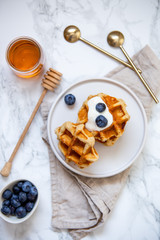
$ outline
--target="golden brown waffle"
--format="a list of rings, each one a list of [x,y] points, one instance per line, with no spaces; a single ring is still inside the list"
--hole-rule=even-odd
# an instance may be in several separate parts
[[[59,145],[58,145],[60,150],[64,155],[66,159],[66,161],[72,161],[77,164],[80,168],[83,168],[88,166],[92,163],[98,160],[98,155],[94,147],[95,141],[95,140],[91,132],[90,132],[85,128],[84,124],[75,124],[71,122],[67,121],[69,122],[66,122],[61,126],[56,129],[55,132],[59,141]]]
[[[92,133],[96,140],[103,143],[108,146],[109,146],[113,145],[122,134],[123,134],[126,123],[130,118],[130,117],[126,110],[126,106],[125,102],[121,99],[118,99],[114,97],[101,93],[100,93],[96,95],[90,95],[86,101],[83,104],[81,108],[78,113],[78,123],[82,123],[85,124],[88,120],[88,100],[96,96],[99,96],[105,102],[108,107],[109,111],[112,115],[113,117],[113,121],[112,125],[105,129],[101,131],[92,131]]]

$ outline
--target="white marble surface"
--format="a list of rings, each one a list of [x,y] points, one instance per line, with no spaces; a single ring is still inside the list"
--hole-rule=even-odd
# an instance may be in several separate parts
[[[46,68],[52,67],[63,73],[63,82],[53,96],[50,92],[45,98],[54,99],[60,92],[72,83],[84,79],[103,76],[119,64],[113,60],[99,53],[81,42],[70,44],[63,39],[63,31],[66,26],[72,24],[79,26],[83,37],[91,41],[105,49],[124,59],[120,50],[109,47],[106,42],[106,37],[110,30],[118,29],[122,31],[126,38],[125,47],[130,55],[135,53],[148,43],[160,59],[160,2],[157,0],[102,0],[98,1],[94,0],[81,1],[67,0],[69,1],[59,0],[0,0],[0,27],[1,31],[0,44],[0,114],[1,118],[0,131],[0,169],[8,159],[42,91],[39,81],[28,81],[22,80],[15,76],[9,69],[5,60],[5,52],[7,44],[15,37],[24,35],[33,37],[41,44],[44,50],[46,58]],[[148,134],[146,143],[143,152],[134,164],[126,185],[113,211],[108,220],[103,227],[83,239],[87,240],[104,240],[108,239],[115,240],[158,240],[160,236],[160,155],[159,147],[160,145],[160,105],[154,104],[151,118],[148,124]],[[11,175],[7,178],[0,177],[0,189],[13,179],[26,177],[35,181],[40,190],[40,203],[38,208],[33,217],[26,222],[19,225],[11,225],[0,219],[0,240],[59,240],[70,240],[71,238],[66,231],[54,232],[51,226],[51,207],[50,174],[47,148],[41,137],[41,128],[43,124],[42,118],[39,111],[38,112],[23,143],[20,148],[15,158]]]

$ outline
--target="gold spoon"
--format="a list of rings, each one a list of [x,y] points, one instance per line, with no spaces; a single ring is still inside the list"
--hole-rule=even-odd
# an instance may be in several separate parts
[[[115,47],[119,47],[122,51],[133,68],[134,70],[135,71],[142,82],[147,89],[150,94],[156,103],[159,103],[159,101],[153,92],[148,84],[143,77],[139,72],[136,66],[123,47],[124,37],[124,36],[121,32],[117,31],[113,31],[111,32],[110,32],[107,38],[107,41],[110,46]]]
[[[65,40],[71,43],[73,43],[79,40],[80,40],[85,43],[96,49],[101,52],[118,61],[128,67],[132,69],[133,71],[133,67],[128,63],[122,60],[106,51],[92,43],[85,39],[81,37],[81,33],[78,27],[74,26],[75,25],[71,25],[67,27],[66,27],[64,31],[64,36]],[[137,70],[140,72],[141,74],[141,70]]]

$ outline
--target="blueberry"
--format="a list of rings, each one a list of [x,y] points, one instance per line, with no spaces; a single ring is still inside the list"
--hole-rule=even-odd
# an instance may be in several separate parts
[[[75,96],[71,94],[67,94],[64,99],[65,103],[68,105],[73,105],[74,104],[76,100]]]
[[[2,204],[4,206],[9,206],[10,204],[10,200],[4,200]]]
[[[100,103],[96,104],[96,110],[101,113],[102,112],[106,109],[106,105],[103,103]]]
[[[3,192],[2,197],[5,199],[10,199],[12,195],[12,194],[11,190],[7,189]]]
[[[21,206],[22,207],[18,207],[15,211],[15,215],[19,218],[24,218],[25,217],[27,213],[25,208]]]
[[[31,187],[32,187],[32,186],[31,182],[27,181],[25,181],[22,185],[22,190],[25,192],[29,192]]]
[[[26,202],[27,198],[27,194],[24,192],[20,192],[19,195],[19,201],[22,203]]]
[[[11,199],[11,206],[12,206],[16,208],[21,206],[21,201],[20,203],[19,199],[13,199],[15,198]]]
[[[33,209],[34,205],[34,203],[33,202],[29,202],[27,203],[26,203],[25,207],[27,212],[29,212]]]
[[[28,200],[31,201],[35,201],[37,197],[38,196],[33,195],[29,192],[27,195]]]
[[[98,127],[103,128],[107,126],[108,121],[103,115],[99,115],[96,119],[97,120],[95,120]]]
[[[32,186],[29,193],[27,195],[28,200],[33,201],[35,201],[37,197],[38,193],[37,188],[34,186]]]
[[[11,200],[12,199],[18,199],[18,195],[16,194],[12,194]]]
[[[13,217],[15,214],[15,210],[16,208],[10,205],[9,207],[11,211],[11,213],[10,213]]]
[[[3,206],[1,209],[1,211],[3,214],[8,216],[9,214],[10,216],[11,211],[9,207],[7,206]]]
[[[20,191],[20,189],[17,185],[17,184],[13,186],[13,189],[12,189],[15,194],[18,194]]]
[[[29,193],[33,196],[37,196],[38,194],[37,188],[34,186],[32,186]]]
[[[22,180],[21,182],[20,180],[17,184],[17,186],[21,189],[23,184]]]

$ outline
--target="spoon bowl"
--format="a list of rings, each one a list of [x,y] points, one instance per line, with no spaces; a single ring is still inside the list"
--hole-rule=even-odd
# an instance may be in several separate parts
[[[66,27],[64,31],[64,36],[65,40],[71,43],[73,43],[79,40],[81,35],[81,33],[78,27],[74,26],[75,25],[71,25],[67,27]]]
[[[119,46],[123,45],[124,40],[124,36],[121,32],[117,31],[113,31],[111,32],[110,32],[107,38],[107,41],[110,46],[115,47],[121,47]]]
[[[108,56],[123,64],[128,67],[132,69],[134,68],[128,63],[122,60],[108,52],[94,44],[85,39],[81,37],[81,33],[79,28],[78,27],[74,25],[71,25],[65,28],[63,33],[65,40],[69,42],[69,43],[73,43],[78,41],[79,40],[92,47]],[[137,71],[141,72],[140,70]],[[124,35],[123,38],[124,40]]]

